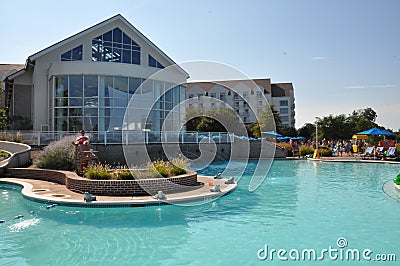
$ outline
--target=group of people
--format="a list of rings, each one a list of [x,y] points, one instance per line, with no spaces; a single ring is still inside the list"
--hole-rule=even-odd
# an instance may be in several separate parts
[[[364,152],[367,145],[367,143],[362,140],[358,140],[354,143],[353,143],[349,140],[329,140],[323,139],[320,141],[318,141],[318,147],[327,148],[331,148],[333,152],[333,155],[343,156],[344,155],[348,156],[353,154],[354,153],[362,153]],[[317,145],[316,141],[313,141],[309,140],[301,144],[304,145],[309,146],[314,148],[314,150],[317,146]],[[296,146],[296,144],[295,143],[292,147]],[[357,148],[353,147],[356,146]]]

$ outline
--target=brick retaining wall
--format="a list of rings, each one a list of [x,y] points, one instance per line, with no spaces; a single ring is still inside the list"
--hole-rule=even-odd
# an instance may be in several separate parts
[[[152,195],[156,194],[157,191],[161,190],[166,193],[181,191],[185,191],[193,189],[199,185],[197,181],[197,173],[190,171],[187,174],[168,178],[158,178],[131,180],[92,180],[83,178],[72,172],[62,171],[27,168],[10,168],[6,171],[7,176],[19,178],[36,179],[57,183],[65,185],[69,190],[82,193],[84,192],[88,192],[95,195],[116,196],[127,196]]]

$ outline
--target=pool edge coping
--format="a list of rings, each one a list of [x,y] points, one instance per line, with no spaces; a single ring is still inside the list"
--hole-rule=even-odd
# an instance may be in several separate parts
[[[219,192],[215,192],[199,193],[183,197],[179,196],[172,196],[180,193],[175,193],[167,194],[167,199],[163,200],[159,200],[152,197],[151,199],[134,199],[134,197],[130,200],[104,200],[88,202],[84,202],[82,194],[82,200],[70,199],[62,198],[64,199],[57,199],[37,194],[33,192],[33,185],[28,182],[6,178],[0,178],[0,184],[3,183],[15,185],[22,187],[21,192],[24,198],[36,202],[50,204],[55,204],[63,206],[67,206],[92,208],[123,207],[139,207],[161,205],[168,205],[189,203],[198,202],[207,202],[229,194],[237,188],[237,182],[230,184]],[[169,200],[168,197],[172,197]]]

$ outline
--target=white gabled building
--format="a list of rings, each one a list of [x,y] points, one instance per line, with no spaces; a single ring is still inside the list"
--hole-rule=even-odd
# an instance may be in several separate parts
[[[185,99],[185,84],[189,75],[122,16],[119,14],[44,49],[28,57],[24,68],[7,76],[5,80],[5,88],[8,99],[7,104],[9,116],[19,115],[31,121],[34,131],[71,131],[75,132],[81,129],[88,131],[106,132],[119,131],[123,129],[160,131],[162,122],[166,116],[177,104]],[[173,109],[173,123],[183,124],[184,120],[184,107]],[[129,101],[134,93],[138,100],[135,106],[129,106],[129,120],[123,121],[124,115]],[[164,69],[168,74],[156,80],[148,79],[160,69]],[[18,129],[18,124],[13,124],[11,129]],[[147,79],[146,86],[139,86]],[[150,115],[146,115],[150,110]]]
[[[207,110],[224,107],[226,104],[232,107],[239,115],[244,123],[250,124],[255,122],[256,116],[265,106],[263,99],[263,95],[271,105],[272,103],[282,119],[282,125],[288,127],[295,127],[295,103],[294,92],[292,83],[281,83],[271,84],[270,79],[254,79],[252,80],[233,80],[223,81],[201,82],[195,82],[187,83],[186,88],[186,96],[188,100],[186,104],[186,108],[203,109]]]

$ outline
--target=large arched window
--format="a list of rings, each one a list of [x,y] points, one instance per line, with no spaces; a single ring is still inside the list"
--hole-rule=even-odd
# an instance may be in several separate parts
[[[141,49],[139,45],[120,29],[117,27],[97,37],[92,40],[92,61],[112,62],[119,63],[123,63],[140,65],[140,57]]]

